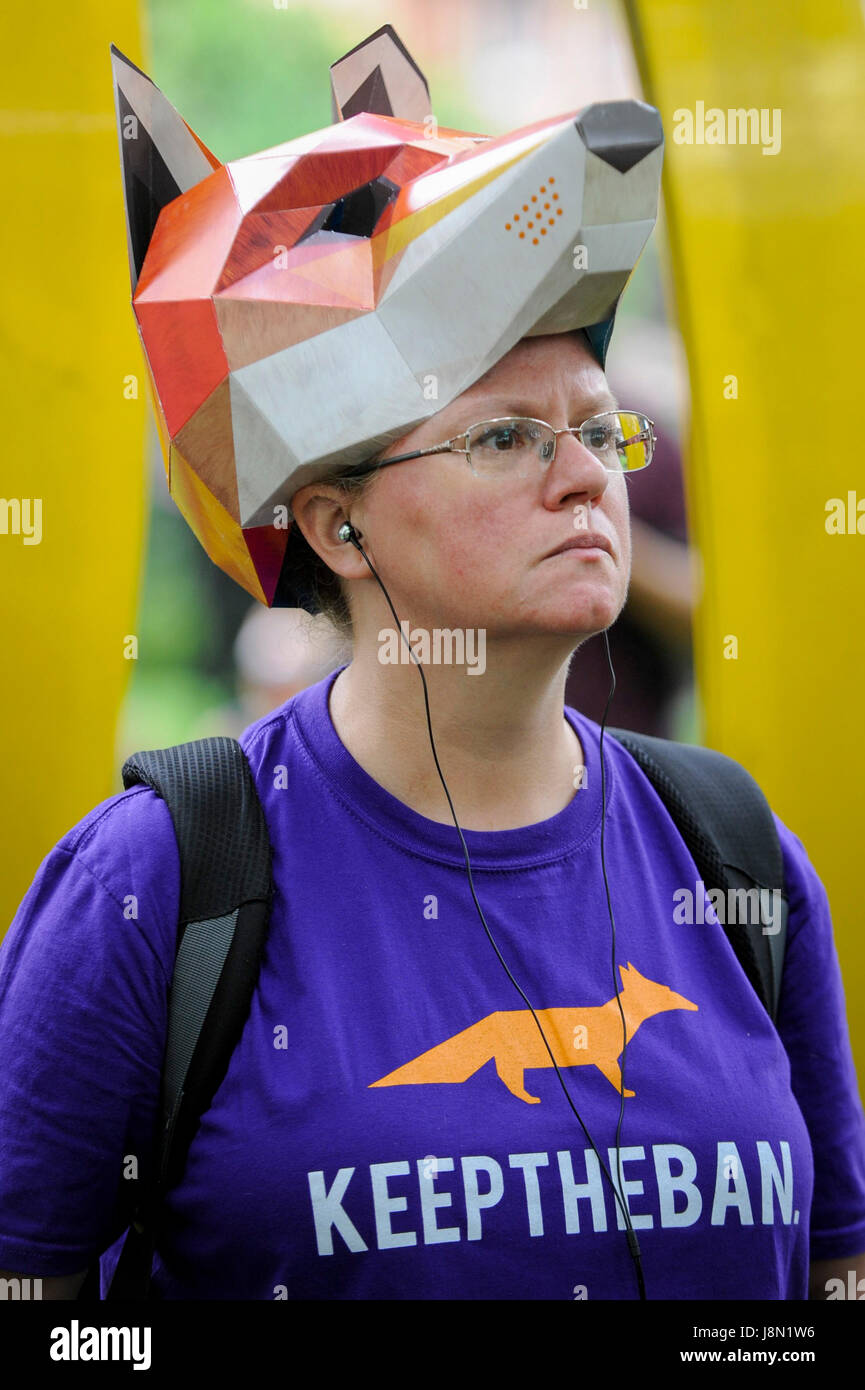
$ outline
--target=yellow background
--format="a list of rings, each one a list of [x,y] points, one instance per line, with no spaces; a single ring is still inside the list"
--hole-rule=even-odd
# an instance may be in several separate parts
[[[135,0],[117,0],[110,8],[97,3],[51,6],[49,14],[14,5],[4,16],[0,142],[5,209],[0,222],[0,418],[2,422],[2,497],[42,498],[42,543],[25,545],[21,535],[0,534],[0,623],[3,677],[0,693],[0,934],[6,929],[42,858],[66,830],[115,789],[114,726],[133,663],[124,657],[124,637],[135,632],[145,509],[144,429],[148,401],[132,311],[109,47],[112,40],[136,62],[141,63],[140,18]],[[138,399],[124,399],[124,377],[138,376]]]
[[[753,0],[632,0],[627,9],[647,101],[659,107],[666,137],[664,191],[671,246],[675,309],[688,354],[692,404],[686,475],[691,533],[703,557],[704,590],[695,621],[696,676],[704,714],[703,742],[742,762],[760,783],[778,816],[801,838],[828,892],[847,997],[851,1039],[860,1079],[865,1078],[865,957],[859,884],[865,774],[862,691],[865,668],[865,535],[828,535],[826,503],[853,490],[865,500],[861,420],[865,225],[865,28],[856,0],[795,0],[754,6]],[[781,148],[766,156],[759,145],[676,144],[674,112],[712,107],[781,110]],[[728,636],[738,639],[738,657],[724,657]],[[736,377],[738,398],[725,398],[725,380]]]

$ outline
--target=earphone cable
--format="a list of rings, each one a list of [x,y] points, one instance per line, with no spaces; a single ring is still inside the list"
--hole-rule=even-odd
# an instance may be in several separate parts
[[[422,682],[429,738],[435,764],[462,847],[472,898],[485,932],[505,972],[531,1012],[553,1066],[566,1099],[595,1154],[621,1211],[625,1224],[628,1247],[635,1264],[640,1300],[646,1298],[639,1246],[627,1206],[623,1200],[621,1158],[619,1143],[624,1105],[624,1046],[622,1057],[619,1119],[616,1138],[619,1188],[614,1182],[571,1097],[534,1008],[507,965],[490,931],[476,894],[467,847],[439,761],[432,731],[427,684],[422,666],[411,647],[386,588],[362,546],[353,527],[348,522],[346,536],[361,554],[381,589],[412,660],[417,667]],[[602,804],[601,847],[602,868],[613,935],[613,971],[616,996],[622,1021],[624,1045],[628,1040],[615,972],[615,926],[604,859],[604,824],[606,813],[606,794],[603,752],[603,721],[601,727]],[[616,686],[606,633],[608,659],[613,680],[604,714],[604,722]]]
[[[619,1190],[623,1192],[623,1183],[621,1149],[621,1130],[624,1112],[625,1088],[625,1071],[627,1044],[627,1028],[621,1002],[618,978],[616,972],[616,931],[605,861],[606,785],[604,750],[604,733],[609,709],[615,691],[616,683],[607,630],[603,631],[605,647],[611,678],[611,683],[600,727],[599,752],[601,767],[602,801],[601,842],[601,863],[608,910],[611,926],[611,964],[614,989],[622,1023],[623,1046],[621,1056],[620,1079],[620,1107],[616,1135],[617,1172],[619,1181]],[[635,1262],[641,1300],[646,1298],[639,1245],[633,1226],[629,1223],[627,1234],[632,1256]]]

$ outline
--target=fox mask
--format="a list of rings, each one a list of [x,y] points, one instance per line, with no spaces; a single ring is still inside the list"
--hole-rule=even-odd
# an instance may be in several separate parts
[[[387,24],[330,67],[334,125],[224,165],[202,143],[153,83],[112,45],[112,57],[134,312],[146,360],[171,495],[211,560],[265,606],[309,605],[286,577],[291,497],[301,487],[368,460],[468,389],[523,337],[583,330],[602,368],[619,298],[656,221],[664,137],[657,110],[639,101],[600,103],[493,138],[436,127],[425,77]]]

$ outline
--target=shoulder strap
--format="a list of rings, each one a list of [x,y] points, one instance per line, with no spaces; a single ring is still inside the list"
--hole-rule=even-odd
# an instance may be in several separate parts
[[[726,905],[731,902],[730,889],[737,903],[757,899],[758,913],[744,911],[745,922],[726,920],[740,913],[723,913],[722,922],[727,936],[744,971],[774,1022],[777,1012],[785,952],[788,903],[785,892],[783,856],[771,810],[760,787],[741,764],[715,750],[617,729],[607,729],[634,757],[666,805],[695,862],[707,890],[721,889]],[[766,914],[767,903],[758,889],[780,892],[778,920]]]
[[[133,1197],[133,1218],[108,1293],[110,1299],[148,1298],[159,1211],[165,1192],[182,1177],[190,1144],[223,1079],[246,1020],[260,965],[272,897],[271,850],[264,815],[246,757],[235,739],[222,736],[132,755],[121,770],[125,788],[144,782],[166,801],[172,817],[179,847],[181,888],[177,953],[169,1000],[169,1014],[154,1172],[148,1189]]]

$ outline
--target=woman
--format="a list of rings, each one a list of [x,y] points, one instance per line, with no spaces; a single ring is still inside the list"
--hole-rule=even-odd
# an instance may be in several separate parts
[[[615,409],[591,335],[571,331],[522,337],[470,386],[380,452],[383,466],[347,484],[326,473],[290,491],[296,587],[348,605],[353,660],[249,728],[241,740],[267,815],[276,887],[264,959],[245,1030],[168,1201],[153,1283],[162,1298],[495,1299],[637,1298],[639,1289],[622,1213],[626,1202],[649,1298],[800,1299],[865,1248],[865,1120],[858,1100],[826,895],[798,838],[778,820],[791,914],[778,1026],[773,1025],[718,927],[677,925],[673,908],[683,888],[700,895],[693,861],[658,797],[623,746],[605,741],[602,779],[598,726],[562,703],[568,663],[581,642],[614,622],[626,598],[630,556],[624,456],[592,422]],[[99,805],[44,861],[0,952],[0,1120],[0,1265],[57,1281],[46,1293],[73,1297],[93,1254],[104,1249],[103,1288],[124,1232],[119,1176],[151,1153],[180,895],[177,845],[166,805],[141,785]],[[422,686],[381,586],[417,650],[430,643],[424,670],[437,755],[463,833],[461,841],[431,752]],[[454,633],[463,634],[463,665],[434,658]],[[547,423],[540,433],[485,424],[515,417]],[[539,1021],[564,1062],[556,1074],[539,1038]]]
[[[478,895],[503,956],[535,1007],[575,1031],[574,1070],[565,1073],[580,1113],[607,1162],[618,1118],[620,1078],[601,1057],[602,1006],[612,998],[609,927],[597,851],[602,806],[597,726],[563,705],[564,676],[575,645],[614,621],[626,598],[629,557],[626,482],[567,432],[546,469],[478,477],[458,452],[428,455],[377,471],[358,497],[331,483],[300,488],[291,506],[309,544],[345,583],[354,629],[353,661],[250,728],[242,740],[267,810],[278,886],[266,957],[247,1028],[169,1204],[173,1231],[154,1278],[164,1297],[495,1298],[635,1297],[634,1272],[597,1159],[563,1102],[553,1070],[533,1046],[526,1011],[486,940],[467,890],[463,857],[430,751],[418,671],[378,660],[389,611],[364,559],[337,534],[349,518],[399,612],[417,628],[486,629],[486,671],[436,663],[425,666],[436,748],[466,840]],[[617,962],[628,1029],[624,1175],[650,1298],[804,1298],[810,1258],[862,1245],[861,1122],[826,897],[798,839],[779,822],[791,910],[780,1024],[773,1027],[720,931],[673,925],[674,892],[695,878],[685,848],[629,754],[608,742],[606,860],[617,925]],[[111,1227],[111,1176],[125,1152],[145,1153],[159,1073],[177,908],[177,853],[165,805],[140,787],[98,807],[45,862],[5,943],[4,1054],[49,949],[65,983],[50,1036],[28,1030],[35,1093],[60,1100],[88,1078],[91,1126],[66,1140],[77,1199],[57,1175],[26,1205],[12,1199],[39,1134],[54,1149],[58,1114],[37,1115],[3,1083],[4,1119],[26,1118],[27,1141],[9,1158],[0,1256],[5,1264],[50,1276],[82,1264]],[[607,406],[603,372],[574,335],[524,340],[462,397],[388,450],[384,459],[438,443],[529,398],[533,415],[562,430]],[[571,547],[575,507],[589,507],[596,548]],[[39,1075],[61,1057],[63,1073],[52,1085]]]

